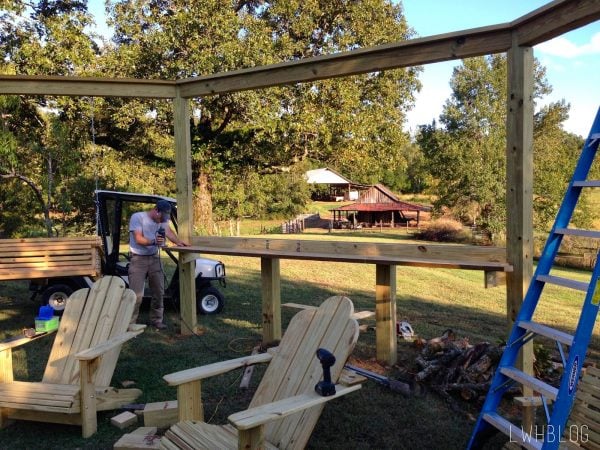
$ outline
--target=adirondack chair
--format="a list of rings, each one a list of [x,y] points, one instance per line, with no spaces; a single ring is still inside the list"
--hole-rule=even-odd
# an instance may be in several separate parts
[[[278,347],[271,353],[259,354],[173,373],[163,377],[169,385],[178,386],[179,422],[171,427],[161,440],[161,448],[206,449],[265,448],[300,449],[304,448],[320,415],[325,402],[359,389],[361,384],[348,386],[336,385],[336,393],[332,396],[320,396],[315,391],[316,384],[323,379],[323,369],[316,355],[317,348],[327,349],[335,355],[336,360],[331,369],[331,381],[336,382],[358,338],[358,324],[351,316],[353,312],[352,302],[347,298],[338,296],[327,299],[319,308],[303,310],[293,317]],[[204,423],[200,391],[202,379],[248,365],[263,362],[270,362],[247,410],[229,416],[230,425],[215,425]]]
[[[5,426],[14,419],[81,425],[83,437],[89,437],[97,431],[97,411],[115,409],[136,399],[142,392],[137,389],[124,389],[118,390],[109,387],[122,344],[142,332],[145,326],[136,326],[134,331],[127,331],[135,303],[135,293],[125,287],[125,283],[118,277],[105,276],[94,283],[91,289],[82,289],[75,292],[69,298],[59,325],[43,377],[41,382],[14,381],[12,366],[12,348],[30,341],[27,337],[0,344],[0,426]]]

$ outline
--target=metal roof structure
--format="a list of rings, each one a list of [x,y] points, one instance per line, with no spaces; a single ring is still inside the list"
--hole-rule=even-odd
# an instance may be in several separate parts
[[[342,184],[344,185],[353,184],[352,182],[333,170],[328,168],[321,168],[307,171],[305,175],[308,184]]]

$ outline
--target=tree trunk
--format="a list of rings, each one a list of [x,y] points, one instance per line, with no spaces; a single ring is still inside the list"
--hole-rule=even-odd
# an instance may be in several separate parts
[[[207,172],[201,171],[197,179],[197,187],[194,198],[194,215],[195,221],[194,225],[200,229],[200,233],[212,234],[213,230],[212,200],[209,182],[209,178]]]

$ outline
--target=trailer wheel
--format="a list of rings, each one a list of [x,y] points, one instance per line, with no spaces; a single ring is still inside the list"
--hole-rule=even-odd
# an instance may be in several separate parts
[[[57,315],[61,315],[65,308],[68,297],[72,294],[73,290],[71,287],[65,284],[56,284],[48,287],[42,294],[42,300],[43,304],[51,306],[54,310]]]
[[[198,313],[208,315],[217,314],[221,312],[224,306],[224,298],[220,291],[214,287],[210,286],[198,290],[196,294],[197,310]]]

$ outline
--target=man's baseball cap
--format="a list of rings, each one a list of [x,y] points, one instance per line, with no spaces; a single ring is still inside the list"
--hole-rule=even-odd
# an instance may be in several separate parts
[[[168,218],[171,212],[171,205],[168,201],[164,200],[158,200],[156,204],[156,208],[164,217]]]

